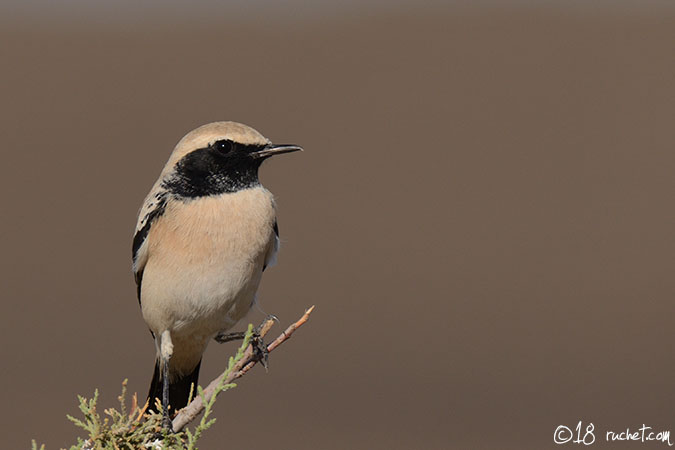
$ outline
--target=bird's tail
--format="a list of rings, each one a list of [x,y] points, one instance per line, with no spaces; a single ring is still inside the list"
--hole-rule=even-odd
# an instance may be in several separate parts
[[[170,413],[174,413],[187,405],[191,389],[193,389],[193,393],[192,397],[195,398],[199,373],[201,363],[201,359],[196,367],[190,374],[174,380],[169,383],[169,393]],[[163,387],[162,382],[162,374],[160,373],[159,360],[156,360],[153,377],[148,396],[150,410],[157,412],[156,403],[157,398],[161,404]]]

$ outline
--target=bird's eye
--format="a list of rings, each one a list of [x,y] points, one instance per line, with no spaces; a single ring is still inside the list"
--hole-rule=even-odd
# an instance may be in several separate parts
[[[222,153],[229,153],[233,148],[233,142],[229,140],[221,140],[214,143],[214,145],[215,149]]]

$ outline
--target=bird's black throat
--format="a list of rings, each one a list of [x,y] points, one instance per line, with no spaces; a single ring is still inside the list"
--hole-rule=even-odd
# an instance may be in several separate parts
[[[164,188],[176,197],[195,198],[235,192],[259,185],[258,171],[262,160],[250,157],[251,153],[262,147],[238,145],[242,147],[224,154],[215,147],[211,146],[193,151],[185,156],[176,164],[174,172],[162,183]]]

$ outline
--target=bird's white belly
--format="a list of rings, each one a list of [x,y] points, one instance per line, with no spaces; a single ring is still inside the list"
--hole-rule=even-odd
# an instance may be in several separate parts
[[[170,329],[172,336],[201,334],[208,336],[234,325],[249,309],[260,281],[262,270],[262,262],[254,261],[233,261],[229,259],[212,258],[210,260],[181,267],[180,273],[166,268],[156,267],[149,262],[146,268],[147,276],[151,277],[156,274],[163,279],[155,280],[160,284],[154,291],[152,295],[142,296],[143,310],[152,309],[154,299],[160,299],[161,319],[156,328]],[[166,278],[170,272],[174,275]]]
[[[169,329],[177,353],[189,353],[192,349],[182,348],[182,342],[191,347],[204,347],[213,334],[231,327],[249,311],[259,284],[266,255],[274,244],[273,224],[275,219],[273,199],[268,190],[258,187],[239,192],[235,195],[226,194],[193,202],[178,202],[167,205],[166,211],[153,226],[149,235],[148,261],[144,269],[141,291],[141,304],[144,318],[156,336]]]

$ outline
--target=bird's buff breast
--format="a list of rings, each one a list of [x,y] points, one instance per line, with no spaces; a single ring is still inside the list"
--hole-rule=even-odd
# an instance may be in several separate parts
[[[141,297],[143,317],[156,335],[168,329],[174,339],[188,338],[207,341],[214,333],[231,327],[249,311],[261,278],[265,256],[274,240],[273,224],[275,219],[274,204],[272,194],[261,186],[235,193],[184,201],[171,201],[148,235],[148,260],[144,270]]]

